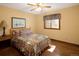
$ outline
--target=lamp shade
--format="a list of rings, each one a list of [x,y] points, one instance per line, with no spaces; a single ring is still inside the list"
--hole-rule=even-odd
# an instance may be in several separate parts
[[[4,29],[3,30],[3,35],[1,36],[5,36],[5,30],[7,26],[7,24],[5,20],[2,20],[0,24],[0,28]]]
[[[7,24],[5,20],[2,20],[0,24],[0,26],[1,28],[6,27],[7,27]]]

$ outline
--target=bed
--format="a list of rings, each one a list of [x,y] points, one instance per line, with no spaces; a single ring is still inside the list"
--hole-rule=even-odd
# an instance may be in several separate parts
[[[12,46],[16,47],[17,49],[21,51],[24,55],[35,56],[36,55],[40,55],[42,51],[48,47],[49,45],[49,41],[48,36],[41,34],[30,33],[32,32],[28,30],[20,30],[18,31],[14,30],[12,31],[13,35],[11,42]],[[17,34],[17,32],[18,32],[18,33]]]

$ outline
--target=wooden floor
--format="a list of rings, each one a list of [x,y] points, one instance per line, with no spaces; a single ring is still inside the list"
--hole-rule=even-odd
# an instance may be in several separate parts
[[[47,55],[50,56],[79,56],[79,46],[74,45],[62,42],[54,40],[51,40],[51,44],[57,47],[55,49],[52,53],[46,50],[47,51],[44,51],[42,55],[47,56]]]
[[[65,43],[64,42],[54,41],[56,40],[51,40],[51,43],[50,43],[52,46],[52,48],[50,47],[44,51],[41,55],[42,56],[79,56],[79,46],[74,45]],[[7,47],[7,48],[0,49],[0,56],[22,56],[19,51],[18,52],[15,48],[11,47]],[[52,49],[53,48],[55,49]],[[51,50],[53,51],[50,51]]]
[[[0,56],[21,56],[21,52],[20,54],[19,51],[16,51],[18,50],[12,47],[5,47],[7,48],[0,49]]]

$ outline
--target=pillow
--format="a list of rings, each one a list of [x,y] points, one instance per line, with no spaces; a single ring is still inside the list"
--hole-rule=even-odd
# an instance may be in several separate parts
[[[31,35],[32,33],[32,31],[30,30],[25,29],[27,30],[21,30],[20,33],[22,35]]]
[[[13,34],[12,32],[13,36],[20,36],[20,31],[18,30],[13,30]]]

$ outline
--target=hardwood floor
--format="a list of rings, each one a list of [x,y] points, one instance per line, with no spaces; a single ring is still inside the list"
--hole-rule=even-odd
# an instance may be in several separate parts
[[[56,46],[55,50],[52,52],[52,53],[46,50],[47,51],[44,51],[42,55],[48,56],[46,55],[51,56],[79,56],[79,46],[74,45],[62,42],[54,40],[51,39],[51,44]]]
[[[21,53],[20,55],[19,50],[18,52],[15,48],[11,47],[7,47],[7,48],[0,49],[0,56],[21,56]]]
[[[44,51],[41,55],[41,56],[79,56],[79,46],[73,45],[72,44],[68,44],[63,42],[60,42],[55,40],[51,40],[51,43],[50,44],[51,44],[52,48],[50,47]],[[21,53],[14,48],[13,47],[7,47],[7,48],[0,49],[0,56],[23,56],[20,54]],[[53,49],[54,48],[54,49]]]

